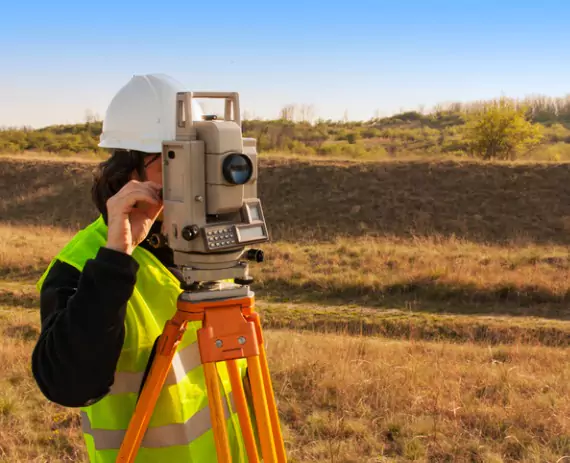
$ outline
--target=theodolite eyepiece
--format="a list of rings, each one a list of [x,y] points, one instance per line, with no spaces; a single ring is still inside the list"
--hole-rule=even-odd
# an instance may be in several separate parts
[[[254,249],[249,249],[246,254],[246,258],[250,261],[254,261],[255,262],[260,263],[264,261],[264,253],[262,250]]]

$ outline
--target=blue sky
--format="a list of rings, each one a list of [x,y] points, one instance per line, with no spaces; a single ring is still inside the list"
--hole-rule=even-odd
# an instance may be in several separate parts
[[[570,1],[484,1],[340,1],[247,1],[155,2],[143,7],[143,1],[51,2],[6,0],[0,9],[0,126],[34,125],[83,121],[87,109],[103,116],[113,94],[135,74],[162,72],[171,75],[192,90],[239,90],[242,106],[251,115],[273,119],[286,104],[313,104],[317,117],[341,119],[346,111],[350,119],[368,119],[378,112],[382,115],[448,101],[467,101],[503,96],[523,97],[532,94],[563,96],[570,92]]]

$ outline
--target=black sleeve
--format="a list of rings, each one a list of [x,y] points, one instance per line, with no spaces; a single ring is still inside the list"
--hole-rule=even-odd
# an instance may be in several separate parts
[[[134,289],[138,264],[131,256],[105,248],[100,248],[96,257],[87,261],[81,273],[71,265],[58,261],[53,265],[45,280],[40,294],[41,332],[32,355],[32,372],[41,391],[50,400],[66,407],[79,407],[92,404],[105,396],[114,380],[114,373],[124,340],[124,323],[127,302]]]

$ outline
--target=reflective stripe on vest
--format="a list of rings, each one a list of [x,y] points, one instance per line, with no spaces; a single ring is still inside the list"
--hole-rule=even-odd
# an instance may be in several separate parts
[[[194,342],[175,354],[172,362],[172,366],[165,381],[165,386],[175,385],[185,378],[188,372],[201,365],[201,361],[198,343]],[[114,382],[110,389],[110,394],[134,393],[138,393],[144,376],[144,372],[115,372]]]
[[[155,448],[169,446],[175,446],[188,444],[210,430],[212,427],[211,423],[210,408],[206,406],[184,423],[171,424],[152,428],[148,428],[142,441],[141,447],[148,448]],[[91,435],[93,437],[97,450],[119,449],[126,433],[126,430],[117,430],[95,429],[92,426],[87,413],[81,411],[82,429],[83,433]],[[223,403],[224,415],[228,420],[230,416],[226,398],[223,396]],[[234,410],[233,395],[230,393],[230,402]]]

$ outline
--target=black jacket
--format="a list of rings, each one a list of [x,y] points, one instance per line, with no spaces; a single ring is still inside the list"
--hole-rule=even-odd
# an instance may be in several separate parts
[[[124,340],[124,323],[127,303],[134,289],[138,265],[134,258],[129,255],[101,247],[95,258],[87,261],[82,272],[59,260],[53,265],[45,280],[40,294],[41,332],[32,355],[32,372],[41,391],[49,400],[67,407],[87,406],[103,398],[109,391],[114,379],[114,374]],[[173,267],[173,254],[169,248],[154,249],[145,240],[139,246],[149,250],[168,268]],[[154,223],[151,233],[160,229],[160,223]]]

